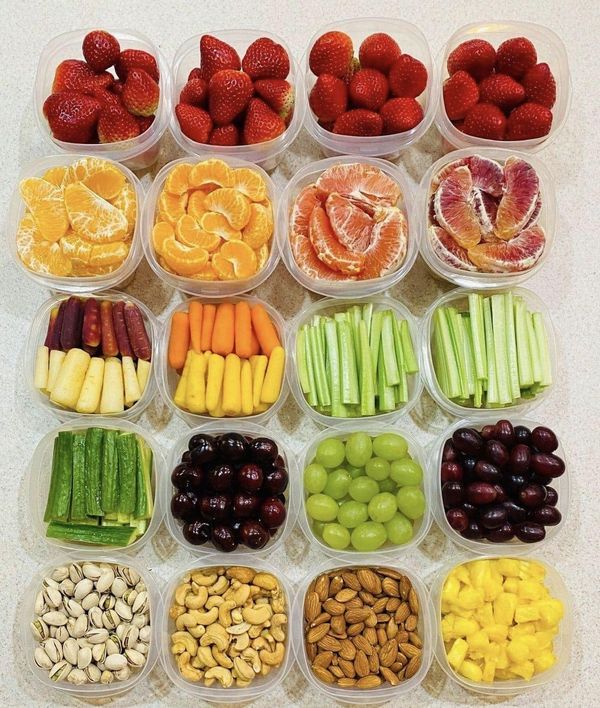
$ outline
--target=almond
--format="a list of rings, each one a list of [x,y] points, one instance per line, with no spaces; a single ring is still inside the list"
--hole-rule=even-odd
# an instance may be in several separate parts
[[[387,623],[386,630],[387,638],[391,639],[395,638],[398,633],[398,626],[393,618]]]
[[[328,634],[318,642],[318,646],[323,650],[328,651],[339,652],[341,645],[340,641],[334,637]]]
[[[353,662],[349,660],[341,659],[339,661],[339,666],[345,676],[350,678],[354,678],[356,674]]]
[[[368,608],[353,608],[346,611],[344,615],[345,619],[348,624],[352,624],[365,622],[372,614],[372,610]]]
[[[399,680],[399,681],[403,681],[405,678],[405,670],[404,668],[400,670],[396,674]]]
[[[420,667],[421,663],[421,656],[413,656],[405,668],[405,679],[409,679],[416,674]]]
[[[312,662],[316,659],[318,650],[318,648],[316,644],[308,644],[306,648],[307,655],[308,661]]]
[[[357,635],[352,640],[357,650],[362,650],[365,654],[370,655],[373,651],[373,647],[363,635]]]
[[[387,612],[395,612],[400,605],[401,601],[399,597],[392,597],[387,600],[385,608]]]
[[[334,675],[327,669],[318,666],[313,668],[313,672],[318,679],[326,683],[334,683],[335,679]]]
[[[336,575],[331,578],[329,588],[329,596],[335,596],[343,587],[343,580],[340,575]]]
[[[405,576],[401,576],[399,583],[399,587],[400,595],[403,600],[407,600],[412,586],[409,579]]]
[[[310,628],[306,635],[306,641],[310,644],[319,642],[329,631],[330,627],[330,623],[324,623],[314,627]]]
[[[404,576],[397,571],[390,568],[377,568],[377,572],[381,575],[385,577],[389,577],[398,581],[400,581]]]
[[[421,655],[421,648],[416,647],[409,643],[404,642],[399,645],[399,649],[406,657],[410,659]]]
[[[373,652],[368,658],[369,667],[371,672],[376,674],[379,672],[380,664],[379,657],[377,653]]]
[[[320,625],[329,621],[331,617],[328,613],[323,613],[322,611],[310,624],[310,626],[313,627]]]
[[[364,605],[363,601],[357,596],[345,603],[346,609],[353,609],[362,608]]]
[[[403,654],[399,653],[398,654],[397,660],[391,665],[390,669],[397,673],[398,671],[402,670],[404,666],[408,663],[408,660]]]
[[[387,613],[378,613],[376,614],[377,622],[380,623],[387,623],[391,618],[391,616]]]
[[[342,574],[342,578],[346,586],[356,591],[360,591],[362,587],[355,573],[346,572]]]
[[[373,611],[377,614],[383,613],[386,609],[387,603],[387,598],[383,597],[376,600],[372,607]]]
[[[384,593],[389,596],[394,597],[399,597],[400,595],[398,582],[391,578],[385,577],[382,582],[382,588]]]
[[[407,602],[402,602],[395,612],[394,618],[397,623],[401,623],[405,621],[410,614],[410,608]]]
[[[413,614],[418,615],[419,611],[419,601],[418,596],[414,588],[411,588],[410,592],[409,590],[408,600],[411,611]]]
[[[353,678],[349,678],[343,677],[345,678],[340,678],[337,680],[337,684],[341,687],[351,687],[357,684],[357,680]]]
[[[399,685],[400,682],[396,674],[390,669],[382,666],[380,669],[380,673],[387,682],[394,686]]]
[[[356,684],[356,687],[366,689],[375,688],[381,685],[382,681],[380,677],[376,675],[369,675],[359,679]]]
[[[375,647],[377,644],[377,634],[375,629],[371,627],[366,627],[363,633],[364,638],[366,639],[370,646]]]
[[[335,596],[335,600],[339,603],[345,603],[353,599],[357,595],[357,591],[350,588],[344,588],[338,592]]]
[[[360,599],[366,604],[372,606],[375,604],[376,600],[375,596],[371,593],[367,591],[363,590],[362,589],[359,593],[359,595]]]
[[[396,661],[398,654],[398,646],[396,642],[392,639],[384,644],[381,648],[379,654],[380,664],[384,667],[390,667]]]
[[[381,582],[377,574],[372,570],[368,568],[360,568],[357,572],[357,577],[362,587],[367,591],[373,594],[377,595],[381,593]]]
[[[414,632],[417,627],[418,621],[416,614],[411,614],[405,621],[404,626],[406,631],[410,632]]]
[[[364,620],[367,627],[374,627],[376,626],[378,622],[377,615],[371,610],[369,610],[369,614],[368,617]]]
[[[329,670],[336,678],[343,678],[345,675],[343,671],[340,666],[331,666],[330,665]]]
[[[423,643],[420,637],[417,633],[413,632],[409,632],[409,639],[410,643],[419,648],[423,648]]]
[[[333,616],[338,615],[343,615],[346,610],[346,606],[339,601],[332,598],[328,598],[323,604],[323,609],[328,613]]]
[[[331,623],[331,629],[333,634],[345,637],[347,636],[346,627],[346,622],[343,616],[332,616]]]
[[[312,622],[321,612],[321,602],[317,593],[313,591],[307,593],[305,597],[304,610],[304,617],[308,622]]]
[[[347,634],[352,637],[361,634],[364,629],[364,623],[360,622],[361,623],[354,623],[347,627]]]
[[[323,651],[317,655],[312,664],[313,667],[318,666],[324,668],[328,668],[332,661],[334,655],[332,651]]]
[[[322,603],[329,597],[329,588],[330,584],[328,576],[325,574],[320,575],[315,582],[314,590],[317,594]]]
[[[358,650],[353,663],[356,674],[360,677],[365,677],[370,673],[369,660],[366,654],[363,650]]]
[[[395,638],[399,645],[404,642],[408,642],[409,638],[409,633],[403,630],[398,632]]]
[[[356,653],[356,648],[352,641],[348,639],[344,639],[340,641],[341,647],[339,651],[339,657],[349,661],[353,661],[355,657]]]
[[[383,646],[388,640],[387,634],[385,629],[381,627],[376,628],[377,638],[377,643],[381,646]]]

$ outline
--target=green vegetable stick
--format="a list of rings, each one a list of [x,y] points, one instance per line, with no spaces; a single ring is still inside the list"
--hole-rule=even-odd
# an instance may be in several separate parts
[[[132,433],[123,433],[118,435],[117,440],[117,447],[119,470],[119,493],[118,506],[119,520],[125,516],[129,517],[134,512],[136,504],[137,462],[137,445],[136,436]]]
[[[400,379],[397,392],[398,403],[406,403],[408,400],[408,385],[406,365],[404,358],[402,343],[400,332],[400,321],[398,320],[392,315],[391,320],[392,324],[394,344]]]
[[[442,352],[441,334],[438,322],[437,316],[434,316],[433,326],[432,347],[432,354],[435,373],[439,385],[442,392],[446,397],[450,398],[449,392],[448,375],[445,359]]]
[[[505,298],[503,294],[491,295],[492,319],[494,348],[498,389],[498,402],[501,404],[507,404],[512,403],[513,399],[510,386],[506,343],[507,339],[506,330]]]
[[[359,328],[361,354],[360,401],[360,412],[362,416],[368,416],[375,415],[376,411],[375,406],[375,394],[373,382],[373,373],[371,356],[367,332],[367,327],[366,323],[363,319],[360,323]]]
[[[531,356],[533,375],[534,383],[540,383],[543,377],[541,357],[534,327],[532,315],[527,309],[525,314],[527,327],[529,345]]]
[[[483,383],[481,379],[475,378],[474,385],[473,405],[477,408],[481,408],[483,401]]]
[[[516,342],[519,380],[520,389],[530,387],[534,382],[531,354],[530,349],[527,328],[527,322],[526,307],[523,299],[518,297],[514,299],[514,311]]]
[[[303,342],[307,373],[309,385],[309,389],[306,396],[309,404],[314,407],[318,404],[318,400],[315,379],[315,373],[309,334],[310,327],[305,325],[304,330],[304,342]]]
[[[152,450],[146,442],[140,436],[136,436],[137,440],[137,487],[136,504],[134,514],[135,519],[151,519],[154,507],[153,500],[152,480],[153,458]]]
[[[340,359],[336,324],[334,320],[328,319],[325,323],[325,329],[326,341],[330,365],[330,384],[331,396],[332,416],[339,417],[346,417],[345,409],[342,402],[341,375]]]
[[[314,369],[315,381],[317,396],[320,405],[330,405],[331,401],[325,367],[324,355],[321,346],[320,332],[318,326],[311,326],[308,330],[311,352],[311,356]]]
[[[447,376],[448,398],[459,398],[461,394],[460,378],[459,374],[458,365],[454,353],[454,348],[446,316],[445,308],[441,307],[436,310],[435,316],[438,326],[438,330],[440,337],[440,354],[444,359]]]
[[[477,378],[482,379],[486,379],[488,375],[487,368],[486,338],[484,328],[484,316],[481,296],[476,293],[470,293],[468,297],[470,320],[472,338],[474,355],[474,361]]]
[[[487,381],[486,406],[499,403],[498,394],[494,341],[494,336],[492,324],[492,316],[491,303],[489,298],[483,298],[483,309],[485,340],[485,350],[487,354],[487,362],[486,366],[487,372]]]
[[[476,377],[473,358],[473,352],[470,331],[469,314],[458,315],[457,325],[459,327],[462,344],[463,357],[465,362],[465,366],[467,389],[470,397],[475,394],[475,381]]]
[[[338,320],[336,324],[341,363],[341,371],[342,403],[356,405],[360,403],[359,385],[353,337],[351,324],[346,320],[342,321]]]
[[[378,360],[377,379],[378,377],[378,402],[380,411],[392,411],[396,409],[395,401],[394,388],[386,383],[385,371],[385,367],[383,347],[380,347],[379,351]]]
[[[54,442],[50,485],[44,517],[45,522],[56,520],[68,520],[71,496],[72,476],[72,433],[68,431],[60,431]]]
[[[71,523],[52,522],[48,526],[46,532],[46,537],[81,543],[112,546],[126,546],[132,543],[139,534],[137,529],[126,526],[94,526]]]
[[[101,490],[102,509],[106,513],[112,514],[118,511],[118,496],[119,492],[118,483],[118,463],[117,444],[118,430],[104,430],[104,441],[102,457]]]
[[[458,365],[459,380],[461,393],[460,397],[465,400],[469,398],[469,393],[466,366],[466,362],[464,354],[464,345],[462,339],[462,331],[460,328],[460,316],[455,307],[446,307],[445,312],[453,347],[454,355]]]
[[[102,516],[104,513],[101,502],[101,479],[103,455],[103,446],[104,430],[100,428],[90,428],[86,431],[85,446],[85,473],[86,495],[86,514],[89,516]]]
[[[547,334],[542,314],[536,311],[533,315],[533,324],[542,367],[542,376],[540,382],[542,386],[548,386],[552,384],[552,369],[548,346]]]
[[[357,364],[357,370],[360,371],[360,338],[359,329],[361,318],[361,310],[360,306],[356,305],[350,309],[350,320],[352,328],[355,355]]]
[[[86,513],[86,431],[73,431],[72,454],[72,488],[71,501],[70,520],[78,522],[88,521]]]
[[[307,366],[305,344],[306,334],[305,329],[303,326],[298,332],[296,338],[296,353],[297,367],[300,384],[302,390],[305,395],[309,393],[310,387],[309,376]]]
[[[377,387],[377,373],[379,349],[381,340],[382,322],[382,311],[378,311],[373,313],[371,321],[371,325],[369,339],[369,343],[371,354],[372,368],[374,377],[372,386]]]
[[[399,363],[396,356],[393,329],[394,314],[390,309],[382,313],[382,321],[381,340],[380,347],[383,355],[382,360],[384,368],[384,375],[387,386],[394,386],[400,383]]]
[[[521,393],[519,378],[518,361],[516,338],[513,292],[509,291],[505,295],[506,336],[506,344],[508,363],[508,368],[509,382],[512,399],[517,401],[520,397]]]
[[[371,332],[372,321],[373,311],[374,308],[373,303],[368,303],[363,306],[362,311],[362,318],[366,325],[367,329],[367,334],[368,340],[370,340]]]
[[[414,374],[419,371],[419,367],[417,358],[415,354],[409,327],[407,320],[399,320],[399,326],[402,345],[403,355],[406,370],[408,374]]]

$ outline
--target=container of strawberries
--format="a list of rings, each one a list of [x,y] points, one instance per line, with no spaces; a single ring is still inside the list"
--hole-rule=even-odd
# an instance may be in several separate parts
[[[172,68],[172,100],[171,129],[178,143],[186,152],[200,155],[211,153],[252,162],[268,170],[274,169],[285,151],[296,137],[303,123],[305,110],[305,99],[299,67],[286,43],[277,35],[260,30],[221,30],[211,34],[195,35],[182,44],[176,53]]]

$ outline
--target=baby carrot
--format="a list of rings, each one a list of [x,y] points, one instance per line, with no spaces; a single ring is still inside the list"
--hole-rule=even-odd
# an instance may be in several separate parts
[[[253,393],[252,374],[250,361],[246,359],[242,362],[241,371],[241,413],[245,416],[252,415],[253,411]]]
[[[177,385],[174,397],[175,404],[180,408],[185,408],[186,402],[187,388],[191,358],[191,352],[188,352],[182,374]]]
[[[257,338],[252,326],[251,333],[251,356],[260,355],[260,345]]]
[[[168,350],[168,361],[170,366],[175,369],[181,369],[185,363],[189,346],[190,333],[189,328],[189,318],[187,312],[179,311],[173,314],[171,322],[171,327]]]
[[[275,328],[265,308],[261,305],[255,305],[252,309],[252,322],[256,336],[259,342],[263,354],[270,356],[273,349],[281,344]]]
[[[221,303],[217,306],[212,337],[212,344],[211,348],[214,353],[225,356],[233,352],[235,332],[234,330],[235,310],[233,303]]]
[[[189,306],[189,322],[191,342],[192,347],[195,352],[199,354],[202,350],[201,345],[201,336],[203,317],[203,303],[196,301],[190,301]]]
[[[242,359],[247,359],[253,354],[252,349],[252,326],[250,306],[247,302],[242,301],[235,304],[235,353]]]
[[[225,415],[239,415],[241,411],[241,362],[239,357],[235,354],[231,353],[225,358],[225,366],[223,380],[223,398],[222,402]]]
[[[200,346],[201,351],[206,351],[211,349],[212,337],[216,311],[216,306],[212,304],[205,304],[203,308],[203,314],[201,331]]]
[[[223,381],[223,377],[225,360],[222,356],[212,353],[208,362],[205,398],[205,403],[206,407],[209,411],[213,411],[217,406],[220,399]]]
[[[253,391],[253,405],[255,412],[261,403],[261,395],[266,369],[267,369],[268,359],[265,355],[259,355],[251,357],[250,361],[252,369]]]
[[[261,394],[261,402],[266,403],[274,403],[277,399],[280,393],[282,384],[285,360],[285,350],[280,346],[276,346],[272,351],[266,371]]]

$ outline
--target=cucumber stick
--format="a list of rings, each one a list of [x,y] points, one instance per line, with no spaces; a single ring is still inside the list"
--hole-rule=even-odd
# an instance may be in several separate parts
[[[86,431],[77,431],[73,433],[72,450],[72,492],[71,501],[70,520],[78,522],[82,522],[87,521],[86,506]]]
[[[137,465],[137,445],[135,433],[120,433],[117,438],[118,467],[119,471],[119,487],[118,508],[119,520],[124,516],[128,516],[134,513],[136,505]]]
[[[48,525],[46,533],[47,537],[81,543],[99,545],[122,546],[126,546],[132,543],[140,533],[138,527],[122,526],[94,526],[71,523],[62,523],[54,521]]]
[[[68,520],[70,509],[72,477],[72,442],[73,434],[69,431],[60,431],[55,439],[54,443],[50,487],[44,517],[45,522],[56,520]]]
[[[137,437],[137,462],[136,466],[137,478],[137,490],[134,514],[134,519],[151,519],[153,510],[152,477],[153,461],[153,456],[151,448],[141,437]]]
[[[101,483],[101,494],[102,508],[105,514],[117,512],[118,508],[118,465],[117,442],[118,432],[115,430],[105,430],[103,451],[102,458]]]
[[[87,515],[92,516],[102,516],[104,512],[101,505],[101,486],[102,454],[104,430],[100,428],[90,428],[86,431],[85,446],[85,477],[86,489],[85,487],[86,511]]]

